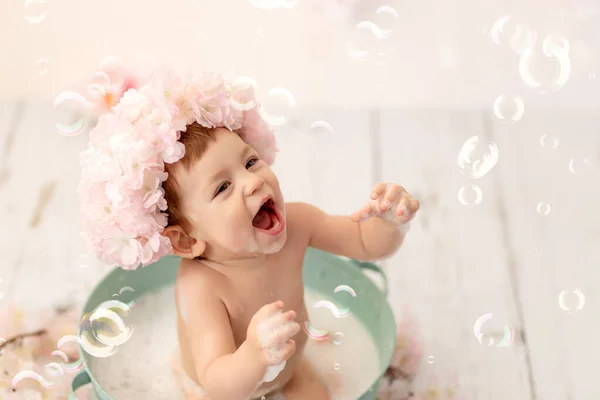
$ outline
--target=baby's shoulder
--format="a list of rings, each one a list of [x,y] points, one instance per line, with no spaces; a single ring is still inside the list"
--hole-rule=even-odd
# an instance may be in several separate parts
[[[178,273],[176,278],[175,287],[176,292],[196,293],[200,296],[218,297],[220,293],[220,288],[223,283],[223,277],[217,272],[212,269],[202,265],[198,265],[198,261],[194,260],[182,259],[180,263]]]

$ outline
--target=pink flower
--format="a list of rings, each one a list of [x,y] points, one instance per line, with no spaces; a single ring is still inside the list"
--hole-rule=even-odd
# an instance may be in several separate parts
[[[419,327],[416,320],[407,307],[405,307],[401,321],[398,325],[397,330],[397,342],[395,351],[391,363],[392,366],[400,370],[404,375],[413,377],[417,372],[422,359],[421,339]]]
[[[146,85],[125,91],[110,113],[99,118],[98,124],[90,133],[90,146],[79,155],[82,172],[78,192],[80,196],[84,235],[102,261],[128,269],[154,262],[172,250],[169,240],[160,235],[167,223],[167,205],[162,184],[167,178],[165,163],[175,163],[184,156],[185,148],[179,140],[181,132],[194,121],[208,128],[224,127],[239,132],[241,138],[253,146],[267,163],[272,164],[277,149],[273,130],[259,115],[251,90],[237,93],[255,108],[240,110],[233,106],[232,90],[219,74],[201,73],[182,75],[168,69],[162,69],[156,73]]]

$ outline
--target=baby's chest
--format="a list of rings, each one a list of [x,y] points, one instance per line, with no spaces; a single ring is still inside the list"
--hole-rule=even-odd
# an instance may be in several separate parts
[[[266,279],[263,281],[248,282],[242,287],[237,288],[230,293],[226,302],[231,324],[236,341],[239,345],[245,340],[247,329],[254,314],[262,307],[267,304],[280,300],[284,302],[284,310],[295,310],[297,314],[297,321],[305,320],[304,294],[304,290],[301,273],[294,276],[288,276],[284,279]]]

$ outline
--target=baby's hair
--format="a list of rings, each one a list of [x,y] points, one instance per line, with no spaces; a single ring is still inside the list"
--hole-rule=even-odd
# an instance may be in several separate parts
[[[202,157],[208,147],[210,141],[216,141],[215,136],[216,128],[207,128],[195,122],[186,127],[186,131],[181,133],[181,138],[178,140],[185,146],[185,154],[176,164],[165,164],[169,177],[162,185],[165,192],[165,197],[168,207],[166,212],[168,215],[168,222],[167,226],[172,226],[179,225],[188,235],[193,234],[192,229],[192,225],[182,212],[178,190],[178,185],[173,175],[174,169],[174,165],[180,164],[187,170],[197,161]]]

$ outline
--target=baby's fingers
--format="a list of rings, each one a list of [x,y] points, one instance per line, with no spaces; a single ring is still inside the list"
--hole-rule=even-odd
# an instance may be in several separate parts
[[[278,364],[289,359],[295,353],[296,347],[294,340],[289,340],[284,343],[280,349],[276,351],[271,353],[267,358],[268,363],[272,365]]]
[[[387,185],[384,183],[377,183],[372,190],[371,195],[371,199],[375,200],[385,193]]]
[[[355,222],[357,222],[365,220],[375,215],[376,213],[375,207],[373,203],[374,202],[369,202],[369,203],[362,207],[362,208],[351,215],[351,219]]]

